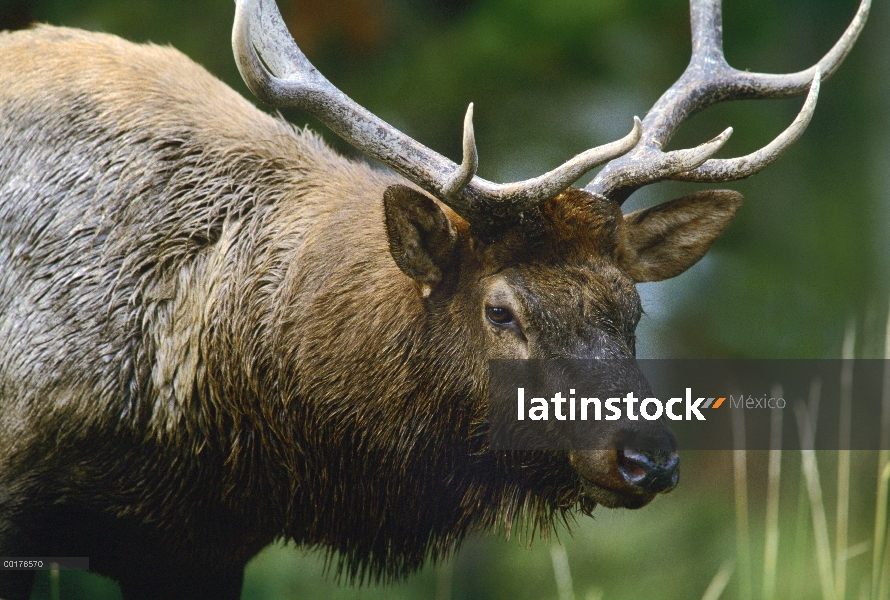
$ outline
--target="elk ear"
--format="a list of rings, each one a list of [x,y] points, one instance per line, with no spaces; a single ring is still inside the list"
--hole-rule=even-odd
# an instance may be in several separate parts
[[[401,270],[421,286],[422,294],[425,298],[440,281],[453,260],[457,237],[456,231],[448,218],[434,201],[412,188],[401,185],[392,185],[384,193],[385,223],[391,255]]]
[[[727,227],[741,205],[743,197],[736,192],[725,190],[709,190],[694,193],[651,208],[630,213],[624,217],[624,224],[618,254],[619,265],[635,282],[659,281],[679,275],[701,259],[721,232]]]

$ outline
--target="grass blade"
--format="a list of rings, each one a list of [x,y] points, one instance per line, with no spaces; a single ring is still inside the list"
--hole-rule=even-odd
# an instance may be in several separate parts
[[[850,478],[850,463],[852,395],[852,378],[856,333],[856,324],[854,319],[850,319],[845,334],[842,353],[840,407],[839,422],[839,446],[838,461],[836,539],[835,551],[836,555],[835,573],[836,593],[837,598],[846,598],[846,556],[848,540]]]
[[[551,556],[553,565],[559,600],[575,600],[573,584],[566,551],[563,545],[551,544]]]
[[[795,415],[797,420],[802,449],[801,454],[803,471],[810,501],[819,577],[823,600],[833,600],[836,596],[836,592],[829,540],[826,515],[823,501],[816,456],[813,449],[814,435],[814,427],[811,421],[810,412],[801,402],[795,406]],[[815,380],[811,390],[811,407],[818,402],[819,386]]]
[[[876,507],[873,555],[871,597],[876,600],[880,597],[883,565],[886,549],[887,529],[888,493],[890,473],[888,469],[890,465],[890,446],[890,308],[888,313],[885,337],[882,397],[880,446],[878,466],[878,487]]]
[[[735,449],[733,453],[735,500],[736,508],[737,550],[739,569],[739,597],[743,600],[751,600],[753,596],[751,558],[749,527],[749,514],[747,494],[747,469],[744,418],[743,411],[732,411],[732,418],[734,445]]]
[[[725,589],[734,570],[734,565],[732,561],[728,561],[723,564],[714,577],[703,595],[702,600],[718,600]]]
[[[51,600],[60,600],[60,573],[59,566],[52,562],[50,573],[50,596]]]
[[[764,600],[773,600],[776,596],[776,585],[779,533],[779,495],[781,468],[782,410],[773,410],[771,414],[771,441],[769,455],[766,518],[766,539],[764,557],[763,596]],[[782,386],[775,386],[772,391],[772,397],[778,398],[783,396]]]
[[[798,597],[804,598],[803,593],[809,580],[808,550],[811,546],[809,535],[812,530],[810,525],[811,519],[815,518],[811,513],[810,495],[802,464],[801,468],[797,515],[795,549],[795,581],[796,585],[793,589],[801,593]],[[804,441],[803,432],[801,432],[802,449],[812,449],[816,426],[818,419],[819,404],[821,392],[821,380],[817,378],[811,382],[808,405],[805,410],[809,418],[810,429],[808,439]]]
[[[881,578],[880,580],[878,598],[885,598],[890,597],[890,552],[884,552],[884,561],[881,573]]]
[[[890,462],[884,466],[878,484],[873,553],[872,578],[872,599],[878,600],[881,581],[881,573],[886,550],[887,530],[888,492],[890,488]]]
[[[804,598],[803,592],[810,578],[808,560],[808,551],[811,547],[809,535],[811,530],[810,525],[810,514],[807,488],[802,472],[798,489],[798,497],[796,509],[794,550],[792,554],[794,561],[793,569],[791,573],[792,583],[790,590],[794,593],[796,598]]]

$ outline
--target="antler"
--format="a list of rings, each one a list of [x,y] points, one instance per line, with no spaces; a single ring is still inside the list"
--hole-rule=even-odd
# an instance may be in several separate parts
[[[585,151],[554,170],[533,179],[509,184],[496,184],[475,175],[478,162],[472,123],[473,105],[469,106],[464,123],[463,162],[458,165],[389,125],[356,103],[331,84],[304,56],[289,33],[273,0],[236,0],[236,14],[233,32],[233,47],[240,72],[251,91],[263,101],[273,105],[300,108],[315,116],[353,146],[392,168],[440,199],[476,227],[491,228],[504,218],[514,217],[557,195],[586,172],[629,151],[641,138],[641,122],[635,117],[632,132],[620,140]]]
[[[744,72],[729,66],[723,54],[721,0],[690,0],[693,50],[690,63],[682,75],[659,99],[644,119],[642,138],[634,150],[609,163],[585,189],[622,202],[640,187],[666,179],[700,182],[721,182],[737,180],[753,175],[771,164],[800,137],[812,117],[815,108],[821,78],[827,78],[836,70],[852,47],[864,25],[870,8],[870,0],[862,0],[854,19],[836,44],[816,65],[797,73],[780,75]],[[753,153],[735,159],[710,159],[732,132],[731,127],[713,140],[694,149],[666,152],[662,151],[683,122],[697,112],[719,102],[746,99],[786,98],[798,95],[808,89],[809,93],[802,109],[792,124],[767,146]]]

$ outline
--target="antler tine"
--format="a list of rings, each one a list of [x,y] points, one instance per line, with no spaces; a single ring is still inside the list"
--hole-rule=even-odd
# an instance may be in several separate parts
[[[520,182],[504,184],[496,184],[477,177],[465,188],[464,193],[480,194],[482,203],[485,203],[487,213],[493,214],[495,220],[522,213],[534,207],[543,201],[554,197],[567,188],[573,182],[591,169],[626,153],[637,145],[642,133],[642,124],[639,118],[634,116],[634,125],[630,133],[623,138],[602,146],[596,147],[577,155],[562,165],[540,176]]]
[[[836,43],[822,59],[810,68],[792,74],[776,74],[754,73],[732,69],[732,79],[737,92],[745,95],[736,96],[740,99],[749,99],[786,98],[798,95],[810,88],[815,75],[818,71],[824,81],[833,74],[851,50],[864,26],[870,11],[871,0],[861,0],[854,18]]]
[[[722,48],[721,0],[690,0],[693,47],[692,58],[685,72],[656,103],[643,121],[643,133],[640,143],[633,151],[608,164],[588,186],[587,190],[622,202],[640,187],[666,179],[700,182],[726,182],[750,176],[771,164],[802,135],[814,112],[820,81],[834,72],[851,49],[863,27],[870,8],[870,0],[862,0],[855,16],[837,43],[815,66],[797,73],[781,75],[744,72],[733,68],[725,61]],[[685,169],[671,156],[675,153],[661,151],[684,121],[700,110],[723,101],[747,99],[783,98],[800,94],[809,89],[808,97],[799,115],[787,129],[765,147],[751,154],[733,159],[710,159]]]
[[[500,220],[514,217],[559,194],[587,171],[627,152],[636,145],[642,131],[639,119],[635,118],[632,132],[620,140],[588,150],[542,176],[515,183],[497,184],[475,176],[478,163],[472,122],[473,106],[469,107],[464,123],[463,162],[458,165],[401,132],[360,106],[335,87],[314,68],[292,39],[273,0],[236,0],[236,14],[233,32],[233,46],[239,71],[250,89],[258,98],[272,105],[296,107],[310,112],[350,144],[398,172],[437,197],[476,227],[486,229],[495,228]]]
[[[821,76],[820,72],[816,71],[805,103],[798,115],[789,127],[767,145],[759,150],[744,156],[732,159],[710,159],[695,169],[673,175],[672,179],[690,182],[715,183],[738,180],[754,175],[774,162],[794,143],[800,138],[808,125],[815,111],[820,86]]]
[[[474,105],[470,102],[465,116],[464,125],[463,148],[463,159],[459,169],[453,174],[450,180],[443,188],[443,195],[447,198],[453,197],[468,185],[475,175],[478,167],[478,155],[475,140],[473,124],[473,115]]]

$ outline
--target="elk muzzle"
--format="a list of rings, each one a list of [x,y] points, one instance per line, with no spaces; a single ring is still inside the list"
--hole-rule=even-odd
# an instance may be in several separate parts
[[[676,439],[672,431],[661,422],[636,423],[628,421],[623,423],[604,440],[603,448],[571,451],[567,454],[571,464],[581,478],[585,493],[600,504],[609,507],[639,508],[649,503],[657,494],[670,492],[677,485],[679,478],[679,461]]]

